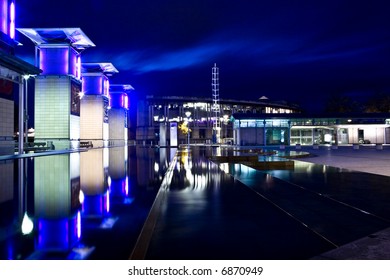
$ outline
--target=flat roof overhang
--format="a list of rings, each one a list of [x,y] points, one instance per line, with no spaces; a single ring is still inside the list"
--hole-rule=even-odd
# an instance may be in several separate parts
[[[21,59],[16,56],[9,54],[5,52],[0,49],[0,65],[1,65],[13,71],[23,75],[36,75],[41,74],[42,70]]]
[[[109,76],[120,72],[115,68],[113,64],[108,62],[101,62],[99,63],[82,63],[81,65],[83,74],[96,73],[102,73]]]
[[[134,90],[135,90],[134,87],[129,84],[114,84],[110,85],[110,92],[114,93],[117,92],[128,92]]]
[[[17,28],[17,30],[31,40],[35,45],[39,46],[44,45],[63,44],[67,44],[72,46],[77,50],[81,51],[87,48],[91,47],[95,47],[95,45],[85,34],[80,28]]]

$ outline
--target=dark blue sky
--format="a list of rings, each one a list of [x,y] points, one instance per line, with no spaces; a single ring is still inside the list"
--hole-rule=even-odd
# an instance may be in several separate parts
[[[120,72],[111,78],[112,83],[131,83],[139,95],[174,95],[211,97],[211,68],[215,62],[220,68],[220,98],[255,100],[264,95],[273,100],[284,100],[300,104],[305,109],[310,109],[315,104],[322,104],[330,94],[346,93],[353,96],[367,97],[376,92],[387,91],[390,95],[390,1],[285,1],[175,0],[119,0],[115,1],[99,0],[69,0],[65,1],[37,0],[33,1],[19,0],[17,4],[17,27],[23,28],[80,27],[97,46],[83,51],[82,62],[112,62]],[[16,38],[23,43],[18,55],[32,62],[34,53],[32,43],[19,33]]]

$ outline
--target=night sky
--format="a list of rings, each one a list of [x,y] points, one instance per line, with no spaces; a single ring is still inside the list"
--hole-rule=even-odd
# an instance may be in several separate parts
[[[166,95],[211,97],[211,69],[215,62],[220,69],[220,97],[224,99],[256,100],[264,95],[273,100],[283,100],[301,105],[307,111],[320,110],[330,94],[345,94],[358,98],[368,97],[375,93],[384,91],[390,94],[390,1],[275,1],[245,0],[241,1],[219,0],[77,0],[58,1],[48,0],[18,0],[16,28],[80,27],[97,47],[86,49],[82,55],[82,62],[111,62],[120,72],[111,78],[111,83],[131,84],[139,95]],[[25,45],[17,49],[17,55],[33,64],[34,45],[18,32],[17,39]]]

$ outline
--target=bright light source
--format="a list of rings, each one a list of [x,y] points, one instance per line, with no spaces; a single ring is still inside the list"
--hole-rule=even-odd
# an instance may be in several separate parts
[[[324,137],[324,141],[327,142],[331,142],[332,138],[332,135],[330,134],[325,134]]]
[[[24,215],[22,223],[22,233],[25,235],[29,234],[33,231],[33,227],[34,227],[33,223],[31,219],[27,214],[27,211]]]
[[[11,38],[11,39],[15,39],[15,6],[14,2],[11,2],[10,7],[10,34],[9,34]]]

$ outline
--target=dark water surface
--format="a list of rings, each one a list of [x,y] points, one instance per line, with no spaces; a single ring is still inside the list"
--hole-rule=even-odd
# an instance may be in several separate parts
[[[81,259],[104,260],[129,259],[164,179],[163,198],[157,212],[155,223],[145,250],[145,259],[309,259],[347,243],[376,232],[390,226],[390,200],[389,177],[370,174],[297,161],[293,170],[257,170],[239,163],[216,163],[209,160],[211,155],[237,155],[237,150],[212,147],[195,147],[176,149],[129,146],[116,148],[94,149],[83,152],[0,161],[0,259]]]

